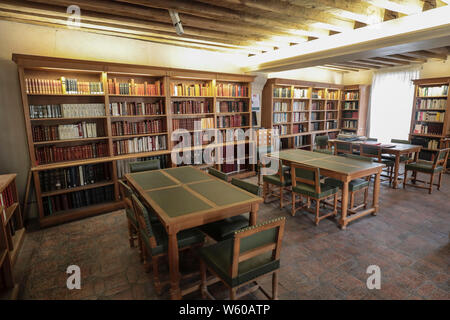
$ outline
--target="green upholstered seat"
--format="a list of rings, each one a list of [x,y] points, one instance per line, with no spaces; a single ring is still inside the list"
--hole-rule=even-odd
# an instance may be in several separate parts
[[[252,184],[243,180],[235,178],[232,178],[231,183],[236,186],[253,194],[260,196],[261,194],[261,188],[257,185]]]
[[[379,140],[376,138],[367,138],[366,141],[372,141],[376,142]]]
[[[145,171],[155,170],[159,170],[160,168],[160,161],[156,159],[151,159],[153,160],[141,161],[133,162],[129,164],[130,172],[133,173]]]
[[[325,197],[330,196],[338,192],[338,188],[324,183],[321,183],[321,191],[320,193],[316,193],[315,188],[315,186],[297,182],[296,186],[292,188],[292,191],[300,194],[315,198],[321,198]]]
[[[312,151],[326,154],[328,154],[332,155],[333,153],[333,151],[328,149],[315,149]]]
[[[440,172],[443,170],[443,166],[439,166],[439,164],[433,171],[433,162],[429,161],[420,160],[420,161],[407,164],[405,164],[405,169],[408,170],[421,172],[430,173],[435,173]]]
[[[369,162],[373,162],[373,159],[369,157],[362,156],[354,154],[344,154],[345,157],[350,158],[357,160],[365,161]]]
[[[392,154],[382,154],[382,159],[393,161],[395,162],[396,156]],[[409,159],[410,158],[406,155],[400,155],[400,162],[403,162]]]
[[[230,286],[234,287],[249,281],[274,270],[279,269],[281,261],[273,259],[271,250],[239,263],[238,272],[237,277],[231,278],[231,267],[233,259],[233,248],[235,239],[231,238],[200,249],[200,256],[208,266],[212,269]],[[268,244],[276,243],[277,239],[278,228],[271,228],[240,239],[240,254]],[[244,232],[250,228],[254,228],[259,226],[252,226],[236,232]]]
[[[264,175],[263,177],[263,181],[274,185],[286,187],[284,186],[290,186],[291,184],[291,177],[285,174],[284,182],[282,184],[281,181],[280,176],[277,174],[273,174],[275,175]]]
[[[397,139],[391,139],[391,143],[396,143],[405,144],[409,144],[411,143],[407,140]]]
[[[388,167],[393,167],[395,165],[395,161],[386,159],[381,159],[381,163],[385,164]],[[376,163],[378,160],[377,158]]]
[[[328,142],[329,138],[328,135],[316,135],[315,138],[315,145],[319,147],[326,147],[328,146]]]
[[[216,241],[221,241],[232,237],[235,231],[247,227],[249,224],[249,219],[242,215],[238,215],[240,216],[235,216],[201,226],[200,229],[202,231]]]
[[[356,179],[349,182],[349,191],[352,192],[362,189],[369,186],[369,182],[367,180],[363,179]],[[342,188],[343,182],[339,180],[332,178],[328,178],[325,180],[325,184],[339,188]]]
[[[228,178],[226,174],[220,171],[210,167],[209,169],[208,167],[208,173],[212,175],[225,181],[228,181]]]

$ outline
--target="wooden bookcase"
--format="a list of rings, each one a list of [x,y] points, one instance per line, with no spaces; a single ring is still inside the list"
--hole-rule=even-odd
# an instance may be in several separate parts
[[[17,260],[18,255],[24,239],[25,233],[16,185],[16,174],[0,175],[0,192],[1,196],[0,209],[0,283],[0,299],[17,299],[18,287],[15,283],[13,275],[13,267]]]
[[[445,147],[445,139],[450,136],[450,118],[449,114],[450,106],[449,92],[450,81],[450,77],[445,77],[441,78],[433,78],[412,80],[415,86],[414,103],[413,101],[410,131],[410,141],[414,144],[422,145],[423,147],[420,153],[420,158],[428,160],[433,160],[436,153],[439,149]]]
[[[366,136],[366,125],[369,101],[370,93],[370,85],[353,85],[351,86],[345,86],[342,91],[341,118],[341,128],[343,133],[351,133],[362,136]]]
[[[183,147],[174,150],[177,141],[171,141],[174,124],[181,121],[188,122],[198,119],[208,118],[210,129],[223,131],[228,128],[249,128],[252,122],[250,101],[252,76],[113,63],[12,54],[18,66],[29,150],[41,226],[48,226],[121,208],[118,183],[129,161],[157,158],[167,166],[176,166],[171,160],[171,152],[201,152],[207,145]],[[62,125],[79,125],[79,132],[88,133],[80,138],[59,139],[55,135]],[[178,105],[189,102],[208,104],[210,109],[179,112],[174,112]],[[220,102],[244,102],[247,106],[240,112],[220,112]],[[229,175],[247,176],[254,174],[254,166],[245,164],[236,170],[228,170]],[[246,120],[242,125],[231,125],[223,119],[235,116]],[[217,169],[225,169],[219,160],[226,156],[220,152],[216,155]],[[221,143],[214,141],[212,146],[235,145],[239,142]],[[155,150],[147,148],[150,139],[160,147]],[[96,135],[91,132],[83,122],[96,127]],[[73,134],[73,127],[61,127]],[[245,143],[247,148],[254,140],[248,139]],[[62,92],[62,83],[66,83],[66,92]],[[35,90],[37,85],[44,89],[39,92]],[[65,154],[60,148],[70,147]],[[79,85],[73,90],[75,78]],[[222,129],[219,123],[226,123]]]
[[[332,84],[275,78],[267,80],[263,90],[261,122],[263,127],[267,129],[278,129],[282,143],[282,148],[299,148],[307,150],[313,150],[315,136],[327,134],[333,139],[340,130],[339,125],[341,103],[340,99],[343,86]]]

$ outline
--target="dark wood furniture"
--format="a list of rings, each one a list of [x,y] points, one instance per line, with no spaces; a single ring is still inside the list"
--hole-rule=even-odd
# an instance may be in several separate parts
[[[289,172],[290,168],[288,166],[284,166],[281,161],[279,161],[277,171],[275,174],[263,174],[263,196],[265,204],[270,197],[274,197],[275,199],[279,199],[280,203],[280,208],[284,208],[285,191],[288,191],[291,187],[291,177]],[[261,170],[272,170],[268,168],[264,163]],[[268,201],[271,202],[272,200]]]
[[[259,206],[263,199],[191,166],[182,167],[128,174],[124,175],[128,182],[145,204],[155,212],[168,235],[168,251],[171,289],[170,293],[172,299],[180,299],[181,296],[199,288],[198,286],[181,291],[179,285],[179,263],[177,234],[184,230],[193,228],[230,217],[250,212],[249,225],[255,225]]]
[[[350,86],[345,86],[342,90],[341,115],[340,114],[341,125],[340,123],[341,132],[348,133],[352,133],[361,136],[366,136],[366,125],[370,93],[370,85],[352,85]]]

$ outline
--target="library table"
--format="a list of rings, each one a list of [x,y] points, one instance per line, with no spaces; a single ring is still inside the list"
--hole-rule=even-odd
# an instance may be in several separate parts
[[[390,154],[395,155],[394,177],[393,180],[393,188],[397,190],[398,184],[398,180],[400,164],[400,159],[402,155],[407,155],[415,152],[415,158],[417,162],[418,155],[422,148],[422,146],[418,145],[405,144],[399,143],[387,143],[387,145],[391,145],[393,147],[383,147],[383,144],[379,145],[382,147],[382,154]],[[352,141],[353,145],[359,149],[359,145],[365,141]],[[328,142],[333,145],[340,140],[336,139],[332,139]],[[378,144],[373,144],[376,146]]]
[[[181,292],[179,285],[179,262],[177,232],[245,213],[250,213],[250,225],[255,225],[259,206],[263,199],[191,166],[180,167],[158,170],[127,174],[125,176],[128,182],[140,196],[146,204],[154,210],[167,232],[169,241],[168,251],[171,289],[170,293],[172,299],[181,299],[182,295],[194,291],[190,288]]]
[[[281,160],[287,164],[295,163],[320,169],[320,174],[325,176],[335,178],[343,182],[341,200],[341,217],[339,223],[342,229],[345,229],[348,223],[354,220],[369,214],[377,215],[379,207],[379,199],[380,177],[382,170],[385,165],[380,163],[372,163],[365,161],[357,160],[344,157],[309,151],[298,149],[290,149],[270,154],[266,156]],[[366,177],[371,175],[375,175],[375,180],[372,207],[361,211],[350,216],[347,216],[348,206],[348,190],[349,182],[354,179]]]

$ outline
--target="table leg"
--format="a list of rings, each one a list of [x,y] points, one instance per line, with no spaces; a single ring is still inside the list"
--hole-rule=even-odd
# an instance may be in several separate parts
[[[253,204],[252,207],[250,214],[250,226],[252,226],[256,225],[257,217],[257,213],[259,208],[259,204]]]
[[[396,189],[397,189],[398,183],[398,176],[400,164],[400,154],[396,154],[394,170],[394,175],[393,188]]]
[[[177,232],[173,232],[168,234],[169,242],[168,252],[169,258],[170,280],[171,287],[170,291],[170,295],[172,300],[178,300],[182,299],[179,284],[179,256],[177,236]]]
[[[348,200],[348,194],[349,196],[348,189],[348,181],[344,182],[343,183],[342,188],[341,207],[341,218],[339,224],[340,222],[341,229],[345,229],[347,224],[346,218],[347,220]]]
[[[377,173],[375,176],[374,186],[373,197],[373,206],[374,210],[373,215],[376,215],[378,211],[379,207],[379,200],[380,182],[381,178],[380,177],[380,173]]]

